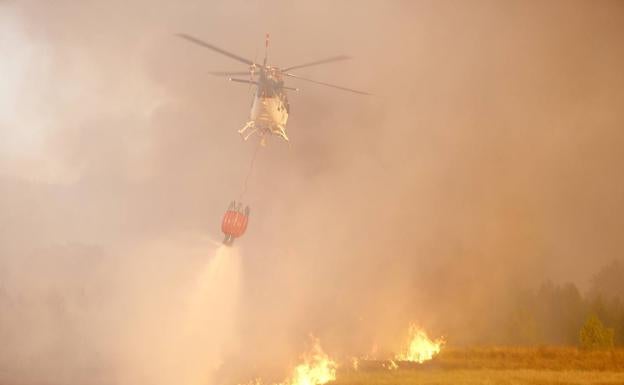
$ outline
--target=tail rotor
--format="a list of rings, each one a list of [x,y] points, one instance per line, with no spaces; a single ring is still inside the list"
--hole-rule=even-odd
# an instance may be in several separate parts
[[[266,33],[265,38],[265,55],[263,65],[265,68],[267,64],[268,54],[269,40],[270,36],[269,33]]]

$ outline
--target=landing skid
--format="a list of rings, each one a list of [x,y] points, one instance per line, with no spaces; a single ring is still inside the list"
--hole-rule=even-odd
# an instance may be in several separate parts
[[[244,141],[246,141],[252,136],[259,131],[259,128],[255,126],[255,122],[254,121],[250,121],[246,123],[246,125],[237,132],[240,134]],[[261,138],[260,143],[262,147],[266,146],[266,136],[264,132],[260,132]]]
[[[256,126],[255,121],[248,121],[242,129],[238,130],[239,135],[240,134],[244,141],[246,141],[255,134],[258,133],[261,135],[261,145],[264,146],[266,145],[266,138],[267,134],[271,133],[279,136],[287,142],[289,142],[289,139],[286,133],[286,128],[282,125],[277,125],[275,130],[271,130],[264,128],[260,128]]]
[[[289,142],[289,139],[287,135],[286,136],[285,127],[282,125],[278,125],[277,128],[278,130],[272,132],[282,137],[285,141]]]
[[[248,121],[243,128],[237,131],[246,142],[252,135],[258,131],[258,127],[257,129],[254,121]]]

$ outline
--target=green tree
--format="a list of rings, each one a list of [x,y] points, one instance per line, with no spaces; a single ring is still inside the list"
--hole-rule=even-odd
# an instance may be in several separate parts
[[[611,328],[606,328],[596,314],[590,314],[580,331],[580,340],[579,340],[581,348],[586,349],[597,349],[612,348],[614,345],[614,330]]]

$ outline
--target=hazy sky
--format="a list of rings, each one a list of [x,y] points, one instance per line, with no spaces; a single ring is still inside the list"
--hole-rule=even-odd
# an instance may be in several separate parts
[[[239,241],[243,273],[241,336],[255,346],[267,344],[270,333],[276,356],[290,357],[310,331],[318,334],[333,350],[343,352],[389,341],[410,320],[417,320],[438,333],[450,333],[463,342],[477,340],[484,325],[480,315],[511,288],[535,286],[544,280],[572,281],[584,288],[592,274],[605,262],[622,257],[624,133],[624,3],[619,1],[475,2],[433,1],[117,1],[0,1],[0,272],[6,293],[39,298],[51,291],[64,295],[90,283],[103,289],[99,296],[114,302],[126,287],[109,287],[131,265],[167,269],[172,263],[137,251],[157,242],[175,243],[182,270],[193,265],[186,252],[199,239],[220,239],[220,218],[229,201],[238,197],[256,144],[242,142],[236,132],[248,117],[251,98],[249,87],[207,75],[212,70],[245,70],[243,65],[174,37],[177,32],[188,33],[249,58],[262,58],[265,31],[271,34],[269,63],[284,67],[339,54],[352,55],[354,60],[301,70],[301,75],[375,93],[375,97],[364,97],[292,80],[302,91],[290,96],[289,134],[292,146],[273,140],[260,150],[244,200],[253,208],[248,234]],[[262,361],[257,351],[249,361]]]

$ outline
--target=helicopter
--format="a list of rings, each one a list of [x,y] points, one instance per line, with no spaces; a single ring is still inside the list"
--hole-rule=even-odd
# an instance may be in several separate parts
[[[351,59],[346,55],[335,56],[324,59],[284,68],[267,65],[269,41],[269,34],[266,35],[264,61],[260,64],[220,48],[188,34],[180,33],[177,36],[190,42],[226,56],[248,66],[248,71],[231,71],[209,72],[213,75],[226,77],[232,82],[249,84],[256,87],[249,118],[245,125],[238,132],[245,142],[256,133],[261,136],[261,145],[266,145],[266,136],[275,135],[288,142],[289,139],[286,126],[290,110],[286,91],[299,91],[298,88],[289,87],[284,84],[285,77],[301,80],[353,93],[364,95],[372,95],[366,92],[305,78],[295,74],[289,71],[297,69]],[[248,74],[249,78],[239,78]]]

